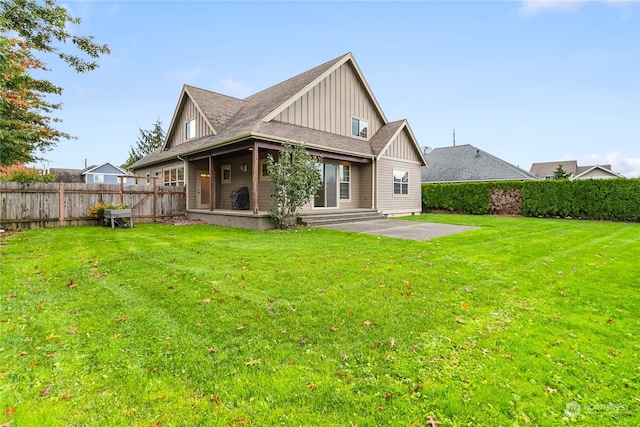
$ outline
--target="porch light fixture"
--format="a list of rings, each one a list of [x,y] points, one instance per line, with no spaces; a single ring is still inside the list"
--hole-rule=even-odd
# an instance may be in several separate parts
[[[248,171],[248,167],[247,163],[243,163],[242,165],[241,163],[240,169],[241,171],[246,172]]]

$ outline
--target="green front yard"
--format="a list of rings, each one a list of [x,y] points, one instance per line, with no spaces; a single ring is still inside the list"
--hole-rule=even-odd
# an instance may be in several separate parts
[[[139,225],[132,229],[90,227],[33,230],[0,237],[0,426],[149,426],[236,425],[423,426],[431,417],[444,425],[475,426],[640,425],[640,224],[431,214],[409,219],[481,226],[475,230],[425,242],[392,239],[320,229],[258,232],[206,226]]]

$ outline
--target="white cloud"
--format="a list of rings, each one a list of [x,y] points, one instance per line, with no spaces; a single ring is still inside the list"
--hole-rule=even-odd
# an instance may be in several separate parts
[[[599,2],[614,5],[620,5],[625,4],[638,3],[638,0],[523,0],[520,10],[521,14],[528,16],[532,16],[544,11],[551,11],[572,12],[576,10],[586,3],[591,2]]]
[[[618,151],[614,151],[607,154],[603,155],[597,153],[584,157],[578,159],[578,166],[605,165],[611,165],[612,171],[619,173],[628,178],[640,178],[640,157],[634,157],[626,156]]]
[[[227,78],[220,81],[222,88],[221,93],[231,96],[239,98],[244,98],[252,94],[251,88],[243,82],[237,81],[231,78]]]

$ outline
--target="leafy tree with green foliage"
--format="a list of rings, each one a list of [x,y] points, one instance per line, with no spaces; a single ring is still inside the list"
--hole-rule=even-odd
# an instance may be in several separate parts
[[[568,179],[572,175],[568,172],[566,172],[561,164],[558,164],[558,166],[554,172],[554,175],[552,179],[557,180],[561,180]]]
[[[36,52],[43,54],[55,54],[67,64],[78,72],[92,71],[98,67],[96,60],[102,55],[111,53],[107,46],[95,43],[92,36],[79,36],[71,33],[71,24],[76,25],[81,23],[81,19],[72,17],[65,7],[57,5],[54,0],[0,0],[0,165],[8,166],[17,161],[27,163],[42,159],[37,153],[51,150],[62,138],[71,139],[70,135],[58,130],[53,125],[61,120],[49,117],[52,112],[61,108],[62,104],[47,101],[48,96],[61,94],[63,89],[44,79],[36,79],[29,73],[33,70],[49,71],[45,64],[36,58]],[[69,41],[89,59],[60,50],[60,45],[65,45]]]
[[[269,153],[267,157],[267,171],[272,181],[272,204],[270,215],[278,229],[287,229],[292,226],[297,216],[298,210],[314,196],[321,183],[321,177],[316,165],[322,162],[321,158],[310,155],[302,144],[297,144],[292,148],[291,144],[285,143],[277,161]]]
[[[165,139],[165,133],[162,128],[162,124],[159,118],[154,125],[153,130],[144,130],[139,127],[139,134],[135,148],[133,145],[130,149],[128,159],[120,166],[126,169],[131,165],[153,151],[162,146]]]

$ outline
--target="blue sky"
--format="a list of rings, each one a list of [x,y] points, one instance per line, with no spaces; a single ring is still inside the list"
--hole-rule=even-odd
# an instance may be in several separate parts
[[[112,54],[101,59],[99,70],[79,75],[49,56],[44,59],[51,69],[44,77],[63,88],[60,128],[78,139],[61,142],[38,167],[84,168],[84,164],[123,163],[142,129],[151,129],[158,118],[168,129],[183,83],[242,98],[351,51],[389,121],[407,118],[421,146],[440,147],[451,145],[454,128],[457,145],[471,144],[526,170],[535,162],[577,159],[579,165],[612,164],[613,170],[629,177],[640,177],[640,1],[554,0],[514,1],[315,2],[113,1],[69,1],[62,3],[83,23],[70,29],[75,33],[94,36],[97,42],[109,44]]]

